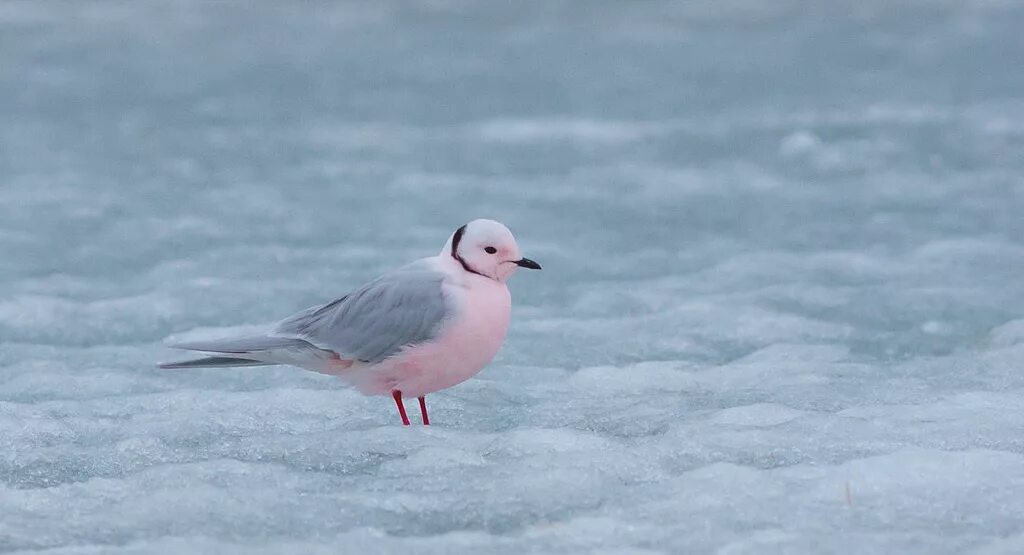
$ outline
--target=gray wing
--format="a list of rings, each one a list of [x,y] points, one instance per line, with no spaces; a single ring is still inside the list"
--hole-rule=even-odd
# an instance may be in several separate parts
[[[379,362],[399,352],[403,347],[429,341],[435,338],[451,309],[442,289],[443,275],[424,263],[415,263],[383,275],[350,294],[324,305],[305,310],[279,323],[275,334],[297,338],[337,353],[343,358],[373,363]]]

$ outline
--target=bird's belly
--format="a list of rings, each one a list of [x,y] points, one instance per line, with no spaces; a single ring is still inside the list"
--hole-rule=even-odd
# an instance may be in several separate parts
[[[373,393],[381,394],[397,389],[407,396],[420,396],[451,387],[468,379],[484,368],[499,351],[508,330],[510,315],[510,298],[507,288],[495,282],[496,287],[480,288],[469,290],[457,317],[447,324],[436,341],[411,348],[381,364],[377,371],[379,385]]]

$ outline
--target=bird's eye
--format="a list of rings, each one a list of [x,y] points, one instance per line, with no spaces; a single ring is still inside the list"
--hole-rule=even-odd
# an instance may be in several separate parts
[[[489,254],[495,254],[497,251],[497,249],[491,246],[487,246],[484,250]]]

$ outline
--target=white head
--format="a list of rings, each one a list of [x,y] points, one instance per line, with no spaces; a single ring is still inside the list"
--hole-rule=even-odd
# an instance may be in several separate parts
[[[466,271],[504,282],[520,267],[540,270],[540,265],[529,259],[522,257],[515,239],[507,227],[497,221],[485,219],[476,219],[461,227],[450,237],[441,254],[455,259]]]

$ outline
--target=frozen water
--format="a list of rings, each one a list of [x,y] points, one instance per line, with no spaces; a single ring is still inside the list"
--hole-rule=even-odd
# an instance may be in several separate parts
[[[1024,547],[1024,279],[1024,5],[1009,1],[549,2],[222,3],[189,1],[162,4],[91,1],[68,3],[4,2],[0,13],[0,550],[53,553],[569,553],[1020,553]],[[476,216],[505,220],[545,271],[515,276],[513,327],[503,352],[478,378],[431,397],[435,427],[401,428],[389,399],[362,397],[330,378],[287,368],[158,372],[165,339],[247,330],[332,297],[403,261],[434,253],[454,227]]]

